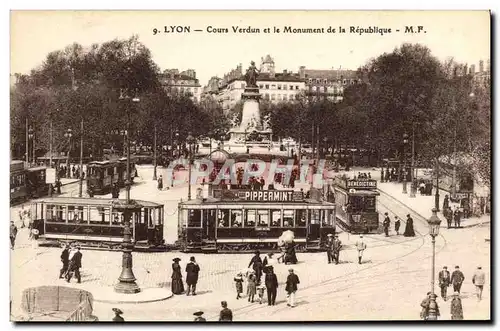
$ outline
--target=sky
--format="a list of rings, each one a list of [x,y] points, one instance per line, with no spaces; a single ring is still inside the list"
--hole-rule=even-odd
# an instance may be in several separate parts
[[[42,64],[48,53],[76,42],[84,46],[108,41],[116,38],[125,39],[137,33],[140,41],[150,49],[154,60],[162,70],[176,67],[180,70],[195,69],[201,84],[206,85],[210,77],[223,75],[242,63],[245,70],[253,59],[259,66],[261,57],[270,54],[274,59],[277,71],[287,70],[297,72],[300,65],[310,69],[356,69],[372,58],[390,51],[404,43],[420,43],[430,48],[432,54],[442,60],[452,57],[459,62],[478,65],[479,59],[488,60],[490,53],[490,14],[485,11],[236,11],[11,11],[11,73],[27,73],[37,66]],[[284,27],[324,29],[324,33],[284,33]],[[191,33],[165,33],[165,25],[169,31],[171,26],[186,26],[191,28]],[[356,27],[365,28],[391,29],[391,33],[359,33]],[[236,26],[242,28],[250,27],[260,29],[260,33],[233,33],[232,28]],[[424,27],[420,33],[405,33],[405,26]],[[206,30],[210,28],[228,29],[228,33],[211,33]],[[345,33],[339,33],[339,25],[345,29]],[[336,29],[334,33],[328,31],[329,26]],[[269,27],[272,33],[267,33],[263,30]],[[154,28],[162,32],[153,35]],[[274,34],[274,27],[281,30]]]

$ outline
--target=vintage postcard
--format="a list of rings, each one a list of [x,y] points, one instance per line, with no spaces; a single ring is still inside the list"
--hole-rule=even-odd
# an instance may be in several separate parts
[[[84,322],[177,321],[191,322],[318,321],[491,321],[491,114],[490,11],[11,11],[10,134],[10,321]]]

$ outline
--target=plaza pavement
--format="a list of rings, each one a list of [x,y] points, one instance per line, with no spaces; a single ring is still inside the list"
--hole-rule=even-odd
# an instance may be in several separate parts
[[[237,321],[324,320],[414,320],[419,318],[420,302],[430,288],[431,265],[431,246],[429,236],[410,238],[392,235],[388,238],[378,235],[365,236],[368,248],[364,256],[364,264],[358,265],[355,251],[352,246],[358,237],[341,232],[340,238],[347,248],[341,252],[341,265],[326,265],[326,253],[298,253],[299,263],[293,267],[301,280],[297,294],[297,307],[292,309],[286,306],[284,288],[288,266],[280,264],[276,267],[279,283],[277,306],[271,307],[236,299],[233,279],[236,273],[247,267],[251,254],[230,255],[226,254],[195,254],[201,268],[197,297],[177,296],[162,302],[133,305],[122,304],[118,307],[125,312],[124,316],[127,321],[164,320],[188,321],[193,319],[192,313],[198,309],[204,310],[208,320],[217,320],[221,300],[227,300]],[[442,229],[441,234],[436,240],[436,275],[444,264],[451,270],[457,264],[467,277],[461,291],[465,319],[490,319],[490,244],[483,239],[491,232],[488,226],[479,225],[475,227],[455,230]],[[11,256],[11,295],[14,307],[18,306],[22,290],[27,287],[45,284],[66,286],[67,282],[57,279],[60,263],[60,250],[55,248],[33,247],[29,241],[26,229],[20,229],[15,249]],[[113,285],[121,271],[121,252],[115,252],[83,250],[82,284],[70,284],[94,291]],[[190,255],[174,252],[160,253],[134,253],[134,272],[142,288],[170,286],[172,257],[180,256],[183,272]],[[139,171],[140,180],[132,189],[132,198],[150,200],[165,203],[166,214],[176,209],[178,198],[187,196],[187,184],[159,192],[151,178],[152,172],[143,167]],[[479,264],[488,275],[482,301],[478,303],[474,296],[474,287],[471,282],[472,275]],[[113,316],[111,309],[114,305],[95,302],[94,313],[103,321],[110,320]],[[177,214],[166,217],[167,243],[176,239],[177,216]],[[381,197],[389,211],[406,215],[407,210],[390,199]],[[423,218],[415,217],[415,230],[422,234],[427,234],[426,214]],[[448,303],[438,298],[442,319],[450,319]],[[416,210],[415,204],[408,207]],[[404,197],[396,196],[403,202]]]

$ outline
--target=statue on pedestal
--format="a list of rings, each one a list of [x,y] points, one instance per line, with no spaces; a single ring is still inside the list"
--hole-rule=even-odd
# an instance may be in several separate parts
[[[257,87],[256,81],[257,83],[257,77],[260,72],[255,65],[255,61],[251,61],[251,64],[247,71],[245,75],[245,79],[247,84],[247,87]]]
[[[265,116],[263,120],[263,129],[266,130],[270,129],[270,123],[271,117],[270,119],[270,114],[269,114]]]

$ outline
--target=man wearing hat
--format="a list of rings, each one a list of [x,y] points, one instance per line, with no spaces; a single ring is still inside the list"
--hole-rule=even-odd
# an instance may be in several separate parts
[[[441,289],[441,296],[446,302],[447,298],[447,289],[451,284],[450,274],[446,266],[444,266],[442,271],[440,271],[438,277],[439,281],[439,285]]]
[[[193,294],[191,295],[196,295],[196,287],[198,279],[198,277],[200,269],[199,265],[196,263],[195,258],[193,255],[191,258],[190,256],[190,262],[187,264],[186,269],[186,276],[187,292],[187,296],[189,296],[191,292]]]
[[[295,274],[293,269],[289,269],[289,274],[287,278],[285,290],[286,290],[287,294],[288,301],[287,306],[291,307],[295,307],[295,300],[296,292],[298,288],[297,285],[301,283],[297,275]]]
[[[257,280],[257,283],[260,284],[261,280],[263,265],[262,259],[261,259],[259,251],[255,251],[255,255],[252,258],[248,266],[249,269],[252,265],[252,267],[255,272]]]
[[[333,249],[334,241],[333,236],[330,232],[327,236],[327,240],[325,244],[326,248],[328,263],[329,264],[330,264],[334,261],[333,254]]]
[[[482,295],[483,289],[485,282],[485,274],[481,266],[478,266],[476,271],[473,276],[472,281],[476,288],[478,301],[482,300]]]
[[[233,316],[232,311],[228,308],[227,307],[227,302],[222,300],[221,305],[223,309],[220,312],[220,314],[219,321],[224,322],[230,322],[233,320]]]
[[[274,272],[274,267],[270,266],[267,271],[266,275],[265,276],[265,286],[267,290],[267,293],[268,305],[275,305],[276,298],[277,294],[278,282],[276,274]]]
[[[385,235],[387,238],[389,235],[390,219],[387,212],[385,212],[385,218],[383,222],[383,226]]]
[[[453,284],[454,292],[456,292],[460,293],[460,290],[463,282],[465,278],[462,272],[460,271],[459,266],[456,266],[454,271],[451,276],[451,283]]]
[[[364,250],[365,250],[367,246],[366,245],[363,239],[363,237],[364,236],[360,235],[358,240],[355,245],[358,252],[358,262],[359,264],[363,263],[361,262]]]
[[[342,244],[338,237],[338,235],[335,235],[335,237],[333,245],[333,258],[335,262],[335,264],[338,264],[339,262],[339,257],[340,251],[342,247]]]
[[[63,250],[60,257],[62,264],[63,264],[61,270],[60,268],[60,273],[59,278],[61,279],[63,278],[65,273],[68,271],[69,259],[69,252],[68,245],[64,243],[62,244]]]
[[[202,311],[198,311],[193,314],[194,316],[198,316],[194,319],[194,322],[206,322],[206,320],[202,315],[205,313]]]
[[[123,317],[121,316],[123,313],[120,309],[116,308],[112,308],[112,309],[115,314],[115,315],[112,320],[114,322],[123,322],[125,321]]]
[[[73,272],[77,280],[77,283],[81,283],[81,277],[80,270],[81,266],[82,254],[80,251],[80,246],[75,246],[75,251],[73,255],[71,256],[67,275],[67,282],[69,283],[72,277]]]

